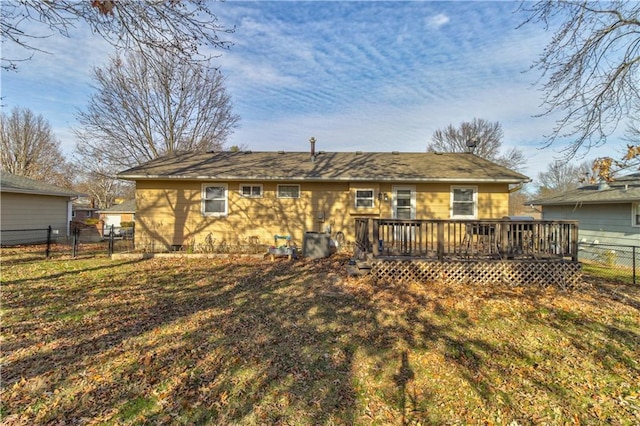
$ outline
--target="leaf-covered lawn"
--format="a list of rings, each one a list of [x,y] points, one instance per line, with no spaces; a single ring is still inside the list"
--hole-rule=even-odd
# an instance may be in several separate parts
[[[2,261],[2,414],[4,424],[359,424],[604,424],[640,424],[640,288],[595,282],[591,288],[567,293],[550,289],[480,286],[375,284],[366,278],[346,278],[344,256],[318,261],[265,261],[253,259],[156,259],[141,261],[113,261],[108,258]]]

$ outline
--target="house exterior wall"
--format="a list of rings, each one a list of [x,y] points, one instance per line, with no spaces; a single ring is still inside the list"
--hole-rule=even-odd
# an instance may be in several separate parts
[[[166,248],[188,244],[205,244],[208,234],[218,242],[225,241],[230,244],[245,242],[255,236],[261,244],[271,244],[275,235],[290,235],[294,244],[300,246],[305,232],[310,231],[322,232],[330,228],[332,233],[342,232],[348,242],[355,239],[355,217],[390,218],[393,213],[392,188],[402,183],[356,182],[272,182],[250,183],[238,181],[215,182],[166,180],[141,180],[136,182],[136,245],[138,249],[153,247],[157,250],[160,243]],[[415,206],[417,219],[450,219],[451,184],[438,184],[406,184],[416,189]],[[499,218],[508,214],[508,186],[504,184],[470,185],[478,188],[478,218]],[[223,217],[203,216],[202,211],[202,184],[227,185],[228,199],[228,214]],[[357,189],[369,189],[374,191],[374,206],[369,208],[356,208],[355,195]],[[296,199],[277,198],[277,188],[279,184],[300,185],[300,197]],[[240,184],[262,185],[262,196],[258,198],[247,198],[240,194]],[[378,198],[380,193],[387,194],[388,202]]]
[[[555,206],[543,206],[542,216],[544,220],[579,220],[578,238],[580,242],[592,244],[595,240],[601,244],[628,245],[640,246],[640,227],[632,227],[632,203],[621,203],[619,204],[591,204]]]
[[[7,232],[13,230],[44,229],[51,225],[53,237],[64,237],[68,235],[70,202],[68,197],[1,192],[0,197],[0,228],[2,232],[3,244],[24,244],[42,240],[41,232],[23,232],[19,233]]]

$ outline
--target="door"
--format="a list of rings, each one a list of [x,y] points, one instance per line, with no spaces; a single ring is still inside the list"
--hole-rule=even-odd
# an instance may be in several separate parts
[[[112,225],[113,227],[115,235],[118,235],[120,231],[121,219],[121,214],[116,215],[106,215],[104,221],[104,230],[103,235],[107,236],[110,235]]]
[[[415,187],[393,187],[393,219],[406,220],[415,219],[416,214],[415,197],[416,199]]]
[[[416,214],[415,197],[416,199],[415,187],[393,187],[393,211],[394,219],[401,220],[410,220],[415,219]],[[394,239],[391,244],[395,252],[402,254],[410,254],[415,244],[416,234],[413,224],[400,223],[394,225],[394,229],[392,233]]]

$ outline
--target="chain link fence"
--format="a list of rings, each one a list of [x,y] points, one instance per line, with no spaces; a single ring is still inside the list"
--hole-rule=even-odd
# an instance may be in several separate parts
[[[636,284],[640,283],[640,246],[632,246],[624,245],[579,243],[578,250],[578,259],[583,265],[584,270],[605,278],[609,278],[621,281],[627,283]]]

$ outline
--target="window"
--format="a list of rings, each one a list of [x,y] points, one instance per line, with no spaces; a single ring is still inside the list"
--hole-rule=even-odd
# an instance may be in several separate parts
[[[300,185],[278,185],[277,190],[277,198],[300,198]]]
[[[227,186],[219,184],[215,185],[204,184],[202,187],[202,214],[206,216],[226,216],[228,211],[227,192]]]
[[[240,185],[240,193],[243,197],[256,198],[261,198],[262,196],[262,192],[263,188],[262,185]]]
[[[356,190],[355,195],[355,204],[356,208],[370,208],[374,207],[374,191],[370,189],[362,190]]]
[[[636,204],[632,204],[632,226],[636,227],[640,227],[640,203],[634,203]]]
[[[477,187],[451,187],[451,218],[464,219],[474,219],[477,215]]]

